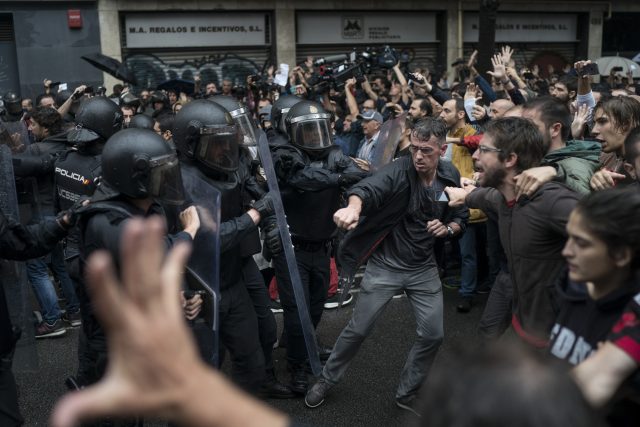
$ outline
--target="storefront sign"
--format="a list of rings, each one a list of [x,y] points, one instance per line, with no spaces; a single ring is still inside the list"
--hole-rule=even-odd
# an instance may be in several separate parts
[[[150,48],[236,46],[253,46],[266,44],[265,23],[265,14],[253,13],[244,14],[238,13],[200,13],[196,14],[172,13],[146,13],[144,14],[130,14],[125,16],[126,43],[128,48]]]
[[[540,14],[502,13],[498,12],[495,37],[495,42],[575,42],[577,37],[577,17],[573,14]],[[475,13],[465,13],[463,26],[464,30],[464,42],[478,42],[478,31],[479,15]]]
[[[365,13],[351,12],[298,12],[297,17],[297,43],[302,45],[309,44],[372,44],[395,43],[427,43],[436,42],[435,14],[415,12],[369,12]]]

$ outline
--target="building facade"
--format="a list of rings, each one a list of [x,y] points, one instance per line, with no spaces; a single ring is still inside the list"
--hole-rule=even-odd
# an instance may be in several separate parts
[[[468,56],[478,43],[478,1],[362,1],[275,0],[257,1],[159,0],[149,1],[99,0],[66,2],[48,1],[0,1],[0,53],[8,70],[0,70],[0,92],[14,87],[31,97],[45,76],[54,80],[65,78],[71,86],[83,80],[97,84],[104,82],[108,89],[117,81],[107,74],[102,75],[80,58],[84,53],[99,52],[125,62],[134,73],[139,87],[154,87],[163,81],[178,78],[190,80],[199,75],[202,80],[219,82],[223,77],[230,78],[238,85],[243,85],[247,75],[260,73],[267,64],[297,64],[310,56],[319,57],[357,53],[389,44],[413,65],[429,68],[447,67],[458,57]],[[639,38],[617,30],[618,25],[636,26],[640,21],[640,2],[633,0],[607,1],[537,1],[512,0],[501,2],[497,20],[496,45],[508,43],[516,49],[516,61],[522,66],[551,64],[557,67],[582,58],[596,58],[616,51],[631,57],[634,51],[640,52]],[[81,27],[73,27],[72,17],[80,15]]]

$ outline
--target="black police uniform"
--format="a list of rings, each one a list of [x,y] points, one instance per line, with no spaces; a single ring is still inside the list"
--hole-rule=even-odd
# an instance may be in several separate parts
[[[0,209],[0,258],[18,260],[24,260],[45,255],[66,235],[67,231],[54,219],[49,219],[37,224],[29,226],[24,226],[6,217]],[[22,426],[23,420],[19,410],[15,381],[11,369],[13,353],[20,331],[13,327],[10,318],[2,280],[1,268],[0,271],[0,425],[4,427]]]
[[[174,202],[182,201],[178,180],[179,168],[177,157],[163,139],[154,132],[142,129],[126,129],[114,134],[104,146],[101,159],[102,179],[93,196],[90,204],[80,209],[81,215],[78,225],[80,232],[79,246],[80,252],[80,277],[84,277],[87,260],[97,250],[107,250],[114,260],[116,271],[120,268],[120,246],[122,234],[127,221],[132,217],[164,216],[164,211],[161,205],[156,201],[168,196],[173,190]],[[104,375],[107,363],[107,345],[104,332],[94,313],[91,297],[84,283],[78,289],[83,327],[79,342],[79,366],[77,382],[81,385],[89,385],[98,381]],[[167,250],[178,241],[191,241],[191,236],[184,231],[165,236],[164,241]],[[150,204],[145,211],[131,200],[144,200]],[[139,421],[125,420],[116,425],[134,425]],[[113,425],[108,421],[99,421],[96,425]]]
[[[320,321],[329,285],[331,248],[330,243],[336,232],[336,226],[333,221],[333,214],[341,205],[341,188],[364,177],[368,174],[362,170],[335,145],[313,156],[303,150],[292,145],[272,146],[274,166],[278,179],[283,203],[294,246],[298,267],[309,305],[310,317],[315,328]],[[283,253],[273,257],[280,299],[284,312],[284,323],[287,341],[287,357],[294,376],[291,389],[301,393],[305,392],[304,364],[308,357],[290,278]]]
[[[219,308],[220,338],[222,346],[230,352],[232,364],[232,377],[237,384],[249,392],[258,393],[265,377],[265,363],[258,332],[259,328],[255,310],[244,280],[246,273],[252,274],[245,258],[252,249],[249,240],[255,233],[257,228],[244,208],[244,194],[247,175],[242,176],[238,171],[227,174],[220,174],[215,171],[206,169],[203,165],[186,158],[181,158],[181,167],[196,175],[218,190],[221,196],[220,257],[220,291],[221,295]]]

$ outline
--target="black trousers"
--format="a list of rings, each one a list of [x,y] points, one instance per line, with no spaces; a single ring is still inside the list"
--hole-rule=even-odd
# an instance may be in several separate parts
[[[330,252],[327,245],[321,245],[315,251],[308,248],[295,247],[295,253],[306,302],[314,329],[319,324],[328,292],[330,273]],[[281,254],[273,258],[280,299],[283,309],[284,320],[287,342],[287,358],[290,364],[304,363],[308,358],[301,325],[292,285],[284,255]]]
[[[7,427],[21,426],[24,421],[19,410],[16,383],[11,368],[11,364],[10,360],[2,360],[0,363],[0,426]]]
[[[265,364],[263,352],[259,339],[257,318],[252,301],[242,280],[229,288],[222,290],[219,311],[220,333],[220,360],[222,364],[224,350],[229,350],[232,366],[232,378],[237,385],[251,393],[258,393],[265,377]]]
[[[243,262],[243,278],[254,308],[257,317],[259,338],[264,357],[265,367],[268,370],[273,369],[273,362],[272,358],[273,346],[277,340],[277,324],[274,315],[270,308],[270,301],[268,289],[265,285],[263,277],[253,257],[246,257]]]

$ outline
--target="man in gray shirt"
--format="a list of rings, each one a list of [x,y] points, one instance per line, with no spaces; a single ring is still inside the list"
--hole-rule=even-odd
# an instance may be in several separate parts
[[[415,412],[413,405],[417,393],[434,359],[443,337],[442,291],[433,250],[436,239],[452,237],[463,232],[468,216],[467,208],[449,208],[443,196],[444,186],[459,186],[460,174],[449,162],[440,161],[440,153],[447,131],[445,125],[433,118],[425,118],[417,123],[411,134],[410,156],[403,157],[386,166],[374,175],[359,182],[348,191],[348,206],[334,213],[334,220],[339,227],[349,230],[340,248],[339,259],[343,276],[350,276],[369,257],[358,300],[352,318],[339,337],[318,381],[307,393],[304,403],[313,408],[322,404],[329,389],[340,381],[363,341],[369,334],[375,322],[395,293],[404,290],[413,308],[417,321],[417,337],[402,372],[396,396],[397,406]]]

